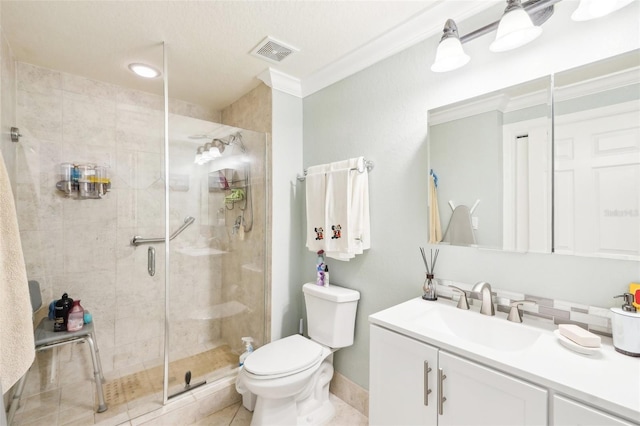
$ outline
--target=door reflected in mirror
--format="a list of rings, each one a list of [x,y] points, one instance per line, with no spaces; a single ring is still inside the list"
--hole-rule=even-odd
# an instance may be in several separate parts
[[[430,229],[437,229],[435,222],[439,214],[442,244],[465,245],[513,251],[550,253],[552,248],[551,231],[552,146],[551,139],[550,77],[546,77],[429,111],[429,151],[430,167],[437,179],[437,185],[430,192]]]
[[[640,52],[636,51],[560,73],[555,76],[554,93],[554,142],[555,146],[554,173],[554,252],[562,254],[640,260]]]

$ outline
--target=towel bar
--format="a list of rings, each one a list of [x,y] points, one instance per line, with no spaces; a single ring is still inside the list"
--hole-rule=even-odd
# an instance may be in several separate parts
[[[373,170],[374,166],[374,161],[364,159],[364,167],[368,170],[366,171],[370,172]],[[298,175],[297,178],[300,182],[305,181],[307,173],[307,169],[305,169],[303,175],[303,176]],[[352,168],[349,170],[356,170],[360,173],[364,173],[364,169],[356,168]]]

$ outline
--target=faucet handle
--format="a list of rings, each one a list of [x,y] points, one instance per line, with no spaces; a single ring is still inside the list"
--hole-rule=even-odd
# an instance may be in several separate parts
[[[457,308],[465,310],[469,310],[469,305],[467,297],[465,291],[455,286],[451,285],[449,285],[453,290],[460,293],[460,297],[458,301]]]
[[[522,312],[519,307],[526,303],[530,303],[537,304],[537,302],[532,300],[519,300],[510,302],[510,310],[507,319],[513,322],[522,323]]]

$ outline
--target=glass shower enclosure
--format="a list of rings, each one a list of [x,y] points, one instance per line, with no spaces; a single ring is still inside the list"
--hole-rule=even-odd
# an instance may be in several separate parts
[[[194,218],[193,224],[169,242],[166,352],[168,367],[166,382],[167,398],[236,372],[239,356],[244,349],[241,338],[251,336],[258,345],[263,344],[265,329],[265,198],[266,184],[265,173],[266,135],[259,133],[178,115],[169,114],[169,174],[168,179],[169,221],[171,234]]]
[[[146,90],[137,90],[18,62],[16,116],[23,137],[16,150],[17,211],[28,277],[39,281],[45,305],[66,293],[92,313],[105,377],[103,388],[109,410],[95,414],[96,396],[89,354],[81,344],[38,353],[29,375],[23,398],[43,398],[68,386],[74,389],[73,409],[98,422],[126,412],[130,419],[146,414],[204,382],[210,383],[232,378],[237,370],[239,356],[244,350],[241,337],[251,336],[259,347],[265,342],[266,256],[266,134],[215,123],[204,107],[170,98],[165,49],[160,43],[143,55],[147,63],[164,64],[164,76],[149,83]],[[81,194],[60,190],[62,166],[107,171],[109,188],[101,194]],[[23,404],[16,414],[16,421],[33,417],[28,404]]]

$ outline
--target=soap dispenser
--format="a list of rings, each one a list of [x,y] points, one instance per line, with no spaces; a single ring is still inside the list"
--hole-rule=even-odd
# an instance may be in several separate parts
[[[242,337],[242,341],[245,346],[245,352],[242,353],[239,358],[239,367],[243,367],[245,359],[253,352],[253,344],[252,346],[253,338],[251,337]]]
[[[613,343],[615,350],[623,354],[635,357],[640,357],[640,315],[633,304],[634,300],[634,295],[630,293],[625,293],[621,295],[614,296],[614,298],[623,298],[623,304],[621,308],[611,308],[612,314],[612,321]]]

